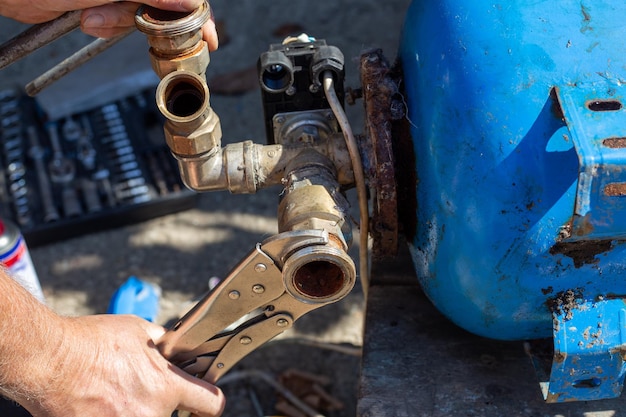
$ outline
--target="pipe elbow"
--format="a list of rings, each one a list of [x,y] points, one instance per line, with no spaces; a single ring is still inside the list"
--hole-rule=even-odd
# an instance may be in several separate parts
[[[228,189],[228,184],[224,161],[222,148],[217,148],[203,155],[188,157],[175,155],[178,162],[181,180],[187,188],[197,192],[218,191]]]

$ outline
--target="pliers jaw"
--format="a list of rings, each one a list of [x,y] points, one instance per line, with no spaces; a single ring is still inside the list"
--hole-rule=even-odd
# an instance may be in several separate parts
[[[353,288],[356,278],[356,269],[352,260],[345,252],[344,247],[338,247],[325,230],[305,230],[280,233],[258,245],[232,271],[219,285],[206,295],[162,337],[158,344],[159,349],[171,361],[189,373],[214,383],[242,358],[269,340],[293,326],[294,322],[306,313],[344,298]]]

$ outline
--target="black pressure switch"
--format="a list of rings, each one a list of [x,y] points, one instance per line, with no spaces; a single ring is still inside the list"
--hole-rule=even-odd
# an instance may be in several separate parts
[[[259,82],[261,86],[267,141],[270,144],[276,143],[273,132],[273,117],[279,114],[325,109],[330,108],[325,96],[322,85],[324,73],[329,70],[333,76],[333,84],[337,95],[343,106],[345,73],[344,66],[344,57],[342,53],[337,47],[326,44],[325,40],[305,39],[301,36],[285,43],[271,45],[268,51],[261,54],[258,63]]]

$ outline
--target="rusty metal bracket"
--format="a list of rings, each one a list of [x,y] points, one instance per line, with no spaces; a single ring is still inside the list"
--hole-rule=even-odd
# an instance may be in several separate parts
[[[622,239],[626,237],[626,160],[626,87],[617,85],[577,84],[556,87],[556,92],[569,133],[579,159],[578,181],[570,234],[565,241],[611,239]]]
[[[370,233],[373,238],[372,256],[376,259],[392,257],[397,254],[399,229],[398,216],[398,199],[395,172],[395,164],[392,143],[392,126],[394,102],[394,97],[398,92],[398,86],[396,82],[391,76],[390,66],[380,50],[373,50],[362,54],[360,60],[360,69],[365,111],[365,134],[371,146],[367,151],[365,168],[370,187],[373,193],[373,210],[370,226]]]
[[[554,351],[549,375],[536,357],[531,356],[540,379],[540,386],[545,400],[550,403],[577,401],[584,401],[619,397],[622,390],[626,368],[624,357],[626,345],[626,305],[622,298],[605,300],[578,302],[567,305],[557,306],[553,312],[554,325],[553,329]]]

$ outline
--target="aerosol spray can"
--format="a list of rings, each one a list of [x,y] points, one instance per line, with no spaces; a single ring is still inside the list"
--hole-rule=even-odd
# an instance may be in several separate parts
[[[14,279],[38,299],[44,303],[44,297],[40,283],[27,247],[23,237],[17,226],[11,222],[4,219],[0,219],[0,263],[5,266],[11,276]]]

